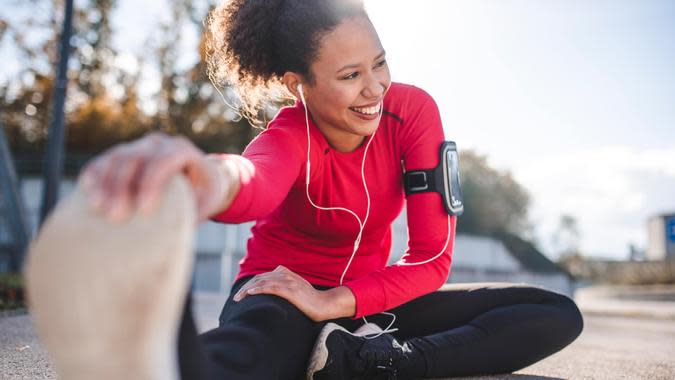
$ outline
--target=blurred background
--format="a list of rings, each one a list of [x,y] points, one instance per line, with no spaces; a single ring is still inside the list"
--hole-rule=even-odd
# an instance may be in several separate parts
[[[675,277],[675,101],[675,1],[534,1],[431,1],[365,0],[385,48],[394,80],[422,87],[437,99],[447,139],[458,142],[466,213],[460,217],[449,282],[504,281],[536,283],[570,295],[590,285],[644,285],[673,284]],[[74,2],[65,106],[65,130],[58,190],[45,187],[47,156],[65,4],[62,0],[0,0],[0,142],[6,145],[0,175],[0,310],[22,308],[21,263],[27,241],[38,230],[47,190],[57,198],[68,194],[83,163],[110,146],[156,131],[185,135],[205,151],[239,153],[258,132],[228,107],[206,77],[202,34],[204,17],[217,1],[195,0],[78,0]],[[193,289],[226,294],[243,253],[250,224],[226,225],[207,223],[200,227]],[[407,240],[404,213],[396,222],[392,262],[404,253]],[[226,101],[236,103],[227,88],[222,89]],[[661,292],[654,299],[673,298]],[[280,104],[271,104],[270,116]]]

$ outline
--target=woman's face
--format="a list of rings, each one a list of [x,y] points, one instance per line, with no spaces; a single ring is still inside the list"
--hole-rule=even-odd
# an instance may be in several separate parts
[[[377,128],[381,117],[381,109],[384,96],[391,83],[390,73],[385,57],[385,53],[378,36],[370,21],[362,17],[355,17],[344,21],[322,38],[317,57],[309,67],[315,79],[313,84],[303,84],[304,93],[309,111],[321,132],[325,135],[331,146],[340,151],[352,151],[361,145],[366,136],[373,134]]]

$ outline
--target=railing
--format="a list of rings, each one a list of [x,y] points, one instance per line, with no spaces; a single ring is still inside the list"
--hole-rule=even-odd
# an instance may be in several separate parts
[[[0,124],[0,187],[2,199],[0,213],[0,218],[4,218],[7,222],[10,231],[13,238],[11,243],[15,249],[10,254],[9,269],[14,272],[18,272],[21,267],[25,251],[28,245],[29,236],[30,236],[23,199],[18,189],[16,172],[12,162],[14,162],[5,137],[4,125]]]

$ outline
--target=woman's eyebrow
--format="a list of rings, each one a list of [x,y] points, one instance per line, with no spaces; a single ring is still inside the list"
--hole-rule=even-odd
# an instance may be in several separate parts
[[[342,67],[338,70],[337,71],[338,73],[344,70],[349,69],[357,68],[361,65],[359,64],[349,64]],[[383,49],[373,60],[374,61],[375,61],[383,57],[386,53]]]

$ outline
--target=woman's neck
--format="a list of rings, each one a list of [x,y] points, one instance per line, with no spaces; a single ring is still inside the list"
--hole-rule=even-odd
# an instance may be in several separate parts
[[[366,139],[366,136],[359,135],[335,128],[323,126],[323,123],[319,122],[310,114],[310,117],[313,123],[319,130],[325,138],[330,147],[340,152],[347,153],[351,152],[362,146]]]
[[[331,129],[326,131],[317,125],[317,126],[326,139],[329,145],[334,149],[340,152],[347,153],[351,152],[362,146],[366,139],[366,136],[362,136],[347,132]]]

